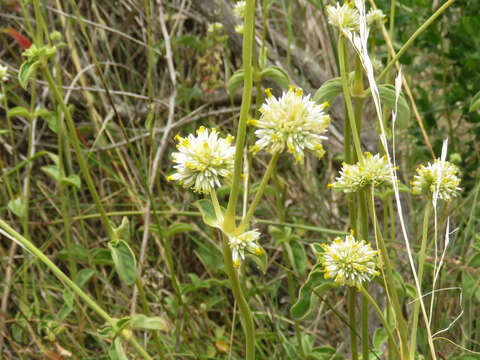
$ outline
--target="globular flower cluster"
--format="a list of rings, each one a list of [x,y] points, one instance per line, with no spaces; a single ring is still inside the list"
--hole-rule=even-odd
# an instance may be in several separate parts
[[[257,120],[250,119],[248,123],[256,127],[255,133],[257,137],[257,141],[251,149],[255,154],[262,149],[272,154],[281,153],[286,149],[289,153],[293,154],[297,162],[303,162],[304,156],[304,151],[308,150],[320,159],[325,153],[321,142],[326,139],[325,134],[330,123],[330,116],[324,111],[328,104],[326,103],[319,105],[310,99],[309,95],[303,96],[301,89],[291,86],[289,91],[284,93],[279,99],[272,95],[269,89],[266,90],[267,96],[266,101],[260,109],[261,117]]]
[[[359,12],[352,1],[348,1],[345,3],[341,7],[337,1],[336,6],[327,6],[328,23],[336,27],[341,31],[347,32],[359,31],[360,21],[360,17]]]
[[[380,29],[382,26],[386,21],[386,17],[383,12],[379,9],[372,9],[366,14],[366,18],[367,24],[368,26],[373,29]]]
[[[391,183],[391,179],[390,166],[387,157],[379,154],[373,155],[366,151],[364,161],[363,163],[349,164],[344,163],[339,176],[333,184],[329,184],[329,187],[342,190],[346,193],[353,193],[358,191],[369,185],[376,187],[386,183]]]
[[[262,255],[264,252],[263,247],[259,246],[257,242],[260,237],[260,233],[255,230],[250,230],[252,231],[245,232],[237,236],[228,235],[229,246],[232,250],[232,260],[235,267],[238,267],[240,264],[240,260],[244,260],[245,256],[245,250],[246,250],[258,256]]]
[[[359,242],[354,238],[353,233],[347,236],[344,239],[336,238],[331,245],[322,244],[324,251],[320,260],[324,270],[324,275],[326,279],[333,279],[336,286],[343,285],[360,287],[363,282],[368,282],[374,277],[379,275],[374,257],[378,254],[378,251],[373,250],[369,244],[363,240]]]
[[[8,68],[5,66],[0,65],[0,83],[2,82],[6,82],[8,79]]]
[[[231,145],[233,138],[230,134],[225,139],[220,137],[218,131],[214,128],[209,130],[202,126],[197,131],[197,137],[192,134],[184,138],[178,135],[175,136],[178,152],[172,153],[173,160],[176,164],[174,167],[177,171],[168,177],[168,180],[177,180],[184,188],[193,188],[195,192],[204,193],[208,193],[216,187],[221,186],[221,179],[230,179],[233,169],[235,148]]]
[[[223,29],[223,24],[218,22],[216,22],[208,25],[207,32],[210,33],[217,33],[222,31]]]
[[[412,189],[412,193],[416,195],[421,194],[425,194],[432,196],[438,188],[438,197],[446,201],[450,201],[454,197],[461,188],[458,186],[461,180],[457,175],[458,170],[456,166],[449,162],[436,159],[433,164],[429,163],[427,166],[421,165],[416,170],[416,175],[411,183]]]
[[[246,12],[246,1],[240,1],[236,2],[233,8],[233,12],[236,17],[244,19]]]

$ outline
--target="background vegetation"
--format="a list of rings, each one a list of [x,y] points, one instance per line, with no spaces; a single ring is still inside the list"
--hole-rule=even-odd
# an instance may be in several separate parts
[[[0,106],[0,217],[29,239],[114,318],[121,318],[135,312],[160,316],[157,340],[151,331],[135,331],[138,338],[153,352],[159,341],[169,359],[242,359],[244,347],[236,308],[225,273],[218,234],[204,224],[192,204],[199,197],[165,180],[172,171],[171,153],[175,148],[174,135],[187,135],[203,124],[234,133],[241,99],[240,92],[230,93],[226,85],[241,65],[241,36],[232,28],[240,21],[233,16],[229,0],[114,1],[56,1],[42,1],[36,10],[31,2],[0,1],[0,64],[8,66],[10,77],[2,90],[6,99]],[[462,196],[439,211],[439,234],[444,234],[448,216],[452,232],[439,288],[455,288],[437,296],[432,330],[446,329],[463,310],[460,319],[436,343],[439,357],[446,359],[477,359],[480,346],[479,300],[480,245],[478,200],[480,152],[480,112],[470,110],[471,99],[480,89],[480,1],[458,0],[419,37],[400,60],[414,98],[408,100],[412,115],[395,133],[397,161],[402,167],[401,181],[408,185],[418,164],[433,159],[417,120],[422,122],[434,153],[440,154],[443,139],[448,137],[450,159],[462,169]],[[265,269],[248,260],[242,268],[242,280],[255,320],[257,359],[299,359],[294,324],[289,312],[298,292],[288,293],[288,280],[297,290],[316,261],[309,244],[326,242],[349,229],[346,200],[326,187],[334,179],[343,159],[343,101],[339,98],[331,107],[332,122],[326,147],[327,155],[320,161],[308,156],[303,166],[281,158],[273,181],[281,187],[281,193],[269,187],[256,213],[256,223],[262,234],[261,243],[269,255]],[[111,341],[99,335],[104,322],[58,280],[45,265],[3,234],[0,238],[0,359],[107,359]],[[257,2],[256,27],[258,40],[265,39],[267,54],[256,54],[270,64],[284,69],[291,81],[312,95],[325,81],[338,75],[335,35],[325,20],[325,0],[266,0]],[[117,274],[100,217],[74,154],[72,140],[59,118],[63,117],[51,88],[40,75],[23,90],[16,78],[23,59],[21,54],[29,44],[56,31],[65,45],[59,48],[53,62],[54,77],[69,107],[92,180],[111,221],[117,228],[125,215],[129,217],[127,243],[136,255],[144,294]],[[316,359],[349,358],[345,292],[340,289],[324,297],[311,317],[299,323],[305,349],[317,348]],[[394,47],[396,51],[439,6],[442,1],[404,0],[394,6]],[[392,253],[400,273],[404,312],[410,312],[415,293],[402,239],[397,228],[388,228]],[[403,192],[412,247],[420,248],[423,206]],[[362,136],[362,147],[375,153],[378,147],[373,105],[368,102]],[[268,159],[260,155],[251,164],[251,188],[254,193]],[[382,34],[377,34],[376,58],[385,65],[389,58]],[[386,338],[378,331],[372,340],[381,358]],[[208,24],[220,21],[225,29],[221,36],[207,32]],[[378,0],[375,4],[385,11],[391,24],[391,1]],[[420,326],[417,345],[427,353],[426,335]],[[271,86],[277,96],[282,90],[278,83],[266,81],[256,94]],[[424,286],[429,291],[431,271],[426,271]],[[29,108],[29,114],[9,111],[17,107]],[[221,200],[228,195],[228,187],[218,191]],[[284,213],[278,213],[277,200],[284,205]],[[291,264],[285,264],[284,251],[288,251]],[[129,358],[135,358],[135,351],[125,348]],[[373,285],[370,294],[379,293]]]

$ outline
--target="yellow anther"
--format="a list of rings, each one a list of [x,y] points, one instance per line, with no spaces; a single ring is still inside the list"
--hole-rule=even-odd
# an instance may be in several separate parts
[[[294,92],[295,90],[295,86],[293,85],[289,85],[289,92]]]
[[[265,88],[265,92],[268,98],[271,98],[273,96],[271,90],[271,88],[267,88],[266,90]]]
[[[351,236],[353,236],[355,231],[353,230],[355,229],[351,229],[350,232]]]
[[[238,259],[234,261],[233,264],[235,268],[238,268],[240,264],[240,262]]]
[[[331,183],[328,183],[327,186],[328,188],[332,188],[335,186]]]
[[[175,141],[180,142],[182,139],[182,137],[178,134],[176,134],[174,138]]]
[[[234,138],[232,135],[228,134],[226,138],[226,141],[230,143],[232,143],[232,142]]]
[[[329,107],[331,105],[327,102],[329,101],[326,101],[322,103],[322,106],[325,108]]]
[[[258,256],[260,256],[264,254],[264,252],[263,248],[258,247],[258,248],[255,249],[255,254]]]
[[[187,138],[183,138],[181,142],[181,145],[185,147],[189,145],[189,140]]]
[[[300,88],[297,88],[296,91],[296,95],[298,96],[302,96],[303,92],[304,91]]]
[[[205,127],[204,126],[200,126],[197,130],[197,132],[196,130],[197,135],[204,132],[205,131]]]
[[[256,126],[258,125],[258,121],[250,118],[247,120],[247,124],[251,125]]]

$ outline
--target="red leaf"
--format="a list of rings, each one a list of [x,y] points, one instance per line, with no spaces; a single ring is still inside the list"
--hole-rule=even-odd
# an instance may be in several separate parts
[[[22,48],[27,49],[31,46],[32,43],[31,42],[29,39],[22,35],[16,30],[10,27],[4,30],[3,31],[12,37]]]

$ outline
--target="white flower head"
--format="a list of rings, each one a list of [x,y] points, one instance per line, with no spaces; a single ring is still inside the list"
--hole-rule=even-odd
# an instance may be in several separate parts
[[[5,66],[0,65],[0,83],[2,82],[6,82],[8,79],[8,68]]]
[[[352,1],[348,1],[343,5],[341,7],[337,1],[336,6],[327,5],[328,23],[336,27],[341,31],[349,33],[353,31],[359,31],[360,21],[359,17],[359,13]]]
[[[412,192],[414,195],[425,194],[432,196],[438,188],[438,197],[446,201],[449,201],[456,196],[458,191],[462,189],[458,186],[461,180],[457,175],[458,169],[455,165],[447,161],[437,160],[436,159],[433,164],[429,163],[427,166],[421,165],[416,169],[416,174],[411,184],[412,188]]]
[[[239,266],[241,260],[244,260],[245,256],[245,250],[258,256],[262,255],[264,252],[263,247],[259,246],[257,242],[260,236],[260,232],[254,230],[250,230],[252,231],[245,232],[237,236],[232,236],[228,235],[229,246],[232,250],[232,260],[235,267]]]
[[[334,280],[335,285],[343,285],[360,287],[363,282],[368,282],[374,277],[379,275],[379,272],[376,270],[377,266],[375,261],[375,257],[378,253],[378,251],[373,250],[369,244],[363,240],[359,242],[355,238],[352,231],[351,235],[346,236],[344,241],[338,237],[329,245],[321,244],[325,252],[321,256],[320,261],[324,269],[324,275],[326,279],[330,278]]]
[[[213,128],[209,130],[202,126],[196,131],[197,136],[191,134],[184,138],[178,135],[175,136],[178,152],[172,153],[173,160],[176,164],[174,167],[177,171],[168,177],[168,180],[177,180],[184,188],[193,188],[195,192],[208,193],[216,187],[221,186],[221,179],[230,179],[233,169],[235,148],[231,144],[234,139],[230,134],[225,139],[220,137],[218,131]]]
[[[223,29],[223,24],[218,22],[214,22],[216,23],[211,23],[208,25],[207,32],[210,33],[218,33],[222,31]]]
[[[244,29],[244,27],[243,22],[242,24],[238,24],[234,26],[234,28],[235,32],[241,35],[243,35]]]
[[[266,102],[261,106],[260,111],[261,115],[259,120],[250,119],[248,123],[258,128],[255,132],[257,139],[256,144],[250,149],[255,153],[265,148],[267,152],[273,154],[282,152],[286,149],[289,153],[293,154],[297,162],[303,162],[304,156],[304,151],[308,150],[320,159],[325,153],[321,142],[326,139],[325,134],[330,123],[330,116],[324,111],[328,104],[326,102],[320,105],[311,100],[309,95],[303,96],[302,89],[291,86],[289,91],[283,93],[282,97],[276,98],[271,94],[270,89],[266,89],[267,97]]]
[[[348,164],[344,163],[340,172],[340,175],[333,184],[329,184],[329,187],[342,190],[346,193],[353,193],[358,191],[369,185],[376,187],[386,183],[391,183],[390,165],[386,156],[380,156],[380,154],[373,155],[366,151],[363,164],[359,162],[355,164]]]
[[[244,19],[246,12],[246,1],[239,1],[237,2],[236,2],[233,8],[233,12],[236,17]]]
[[[367,25],[372,29],[381,29],[382,25],[386,22],[386,17],[382,10],[378,9],[370,9],[366,16]]]

